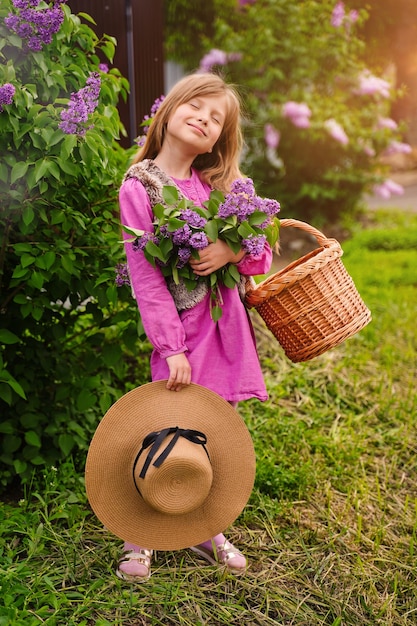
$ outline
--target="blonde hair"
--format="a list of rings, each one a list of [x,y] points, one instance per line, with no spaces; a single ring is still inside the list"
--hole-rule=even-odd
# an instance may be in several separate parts
[[[140,149],[133,162],[137,163],[145,159],[153,159],[158,155],[163,143],[166,126],[173,112],[181,105],[191,100],[195,97],[214,96],[226,96],[227,102],[226,118],[219,138],[213,147],[212,152],[198,155],[192,164],[200,173],[204,181],[214,188],[224,192],[228,192],[232,183],[235,179],[243,177],[239,167],[239,161],[243,143],[241,128],[241,107],[239,95],[233,86],[225,82],[219,75],[208,73],[196,73],[184,77],[174,85],[159,107],[149,128],[144,146]]]

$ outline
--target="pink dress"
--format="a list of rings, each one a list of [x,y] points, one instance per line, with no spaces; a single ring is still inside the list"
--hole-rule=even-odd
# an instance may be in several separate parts
[[[185,352],[190,362],[192,370],[192,381],[208,388],[222,396],[226,400],[235,402],[254,397],[264,401],[268,398],[257,353],[253,329],[246,310],[240,298],[237,286],[233,290],[222,285],[223,315],[217,323],[213,322],[210,316],[209,294],[191,309],[178,312],[159,268],[154,268],[145,258],[142,252],[133,250],[131,242],[124,241],[131,281],[146,334],[154,349],[151,356],[151,372],[153,381],[166,379],[170,376],[165,357]],[[128,178],[121,186],[119,199],[122,225],[149,231],[153,230],[153,213],[146,190],[137,178]],[[193,169],[191,179],[173,180],[184,196],[201,206],[210,195],[210,187],[199,179],[198,172]],[[237,266],[242,275],[259,275],[269,272],[272,259],[271,249],[267,246],[261,258],[254,258],[247,254]],[[132,237],[124,233],[125,240]]]

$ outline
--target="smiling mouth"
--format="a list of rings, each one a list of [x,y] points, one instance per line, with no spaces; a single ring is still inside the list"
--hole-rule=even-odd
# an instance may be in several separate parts
[[[196,125],[189,123],[188,124],[189,126],[194,129],[198,131],[205,137],[206,137],[206,133],[203,130],[203,129]]]

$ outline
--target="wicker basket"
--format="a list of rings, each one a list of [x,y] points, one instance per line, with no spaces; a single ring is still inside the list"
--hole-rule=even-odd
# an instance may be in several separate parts
[[[317,240],[319,247],[257,285],[247,286],[245,302],[249,308],[255,308],[279,342],[288,358],[294,362],[306,361],[316,357],[339,344],[359,331],[371,321],[371,314],[358,293],[352,279],[346,270],[340,258],[343,254],[340,244],[334,239],[328,239],[319,231],[305,222],[291,219],[280,219],[281,227],[296,227],[314,236]]]

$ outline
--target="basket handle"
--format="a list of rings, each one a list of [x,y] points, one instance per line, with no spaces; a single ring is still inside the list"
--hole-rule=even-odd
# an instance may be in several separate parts
[[[280,219],[280,226],[285,228],[286,227],[292,227],[299,228],[304,231],[315,237],[321,247],[328,247],[334,244],[334,240],[328,238],[316,228],[305,222],[294,219],[286,218],[288,219]]]

